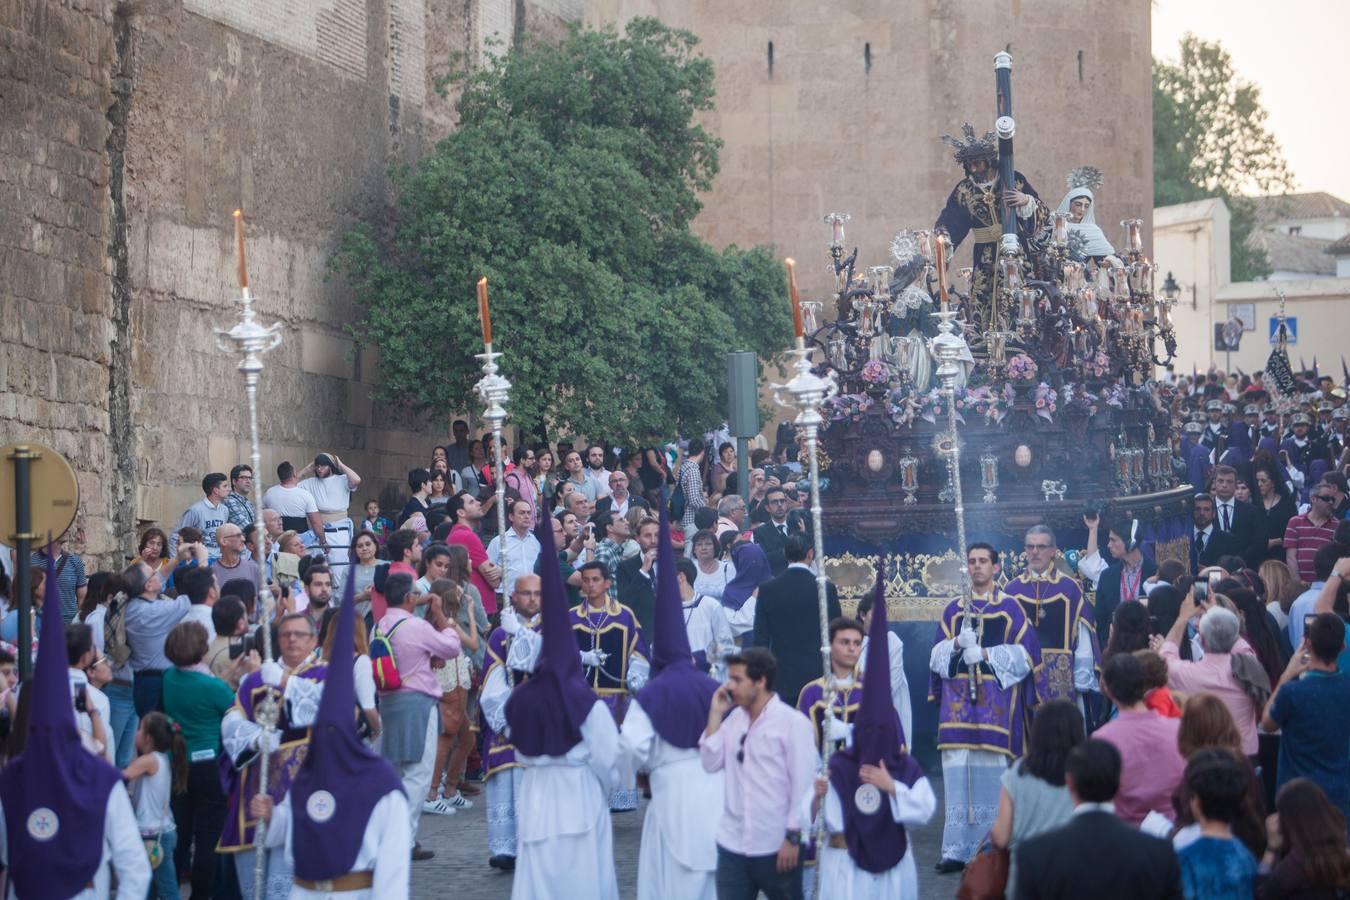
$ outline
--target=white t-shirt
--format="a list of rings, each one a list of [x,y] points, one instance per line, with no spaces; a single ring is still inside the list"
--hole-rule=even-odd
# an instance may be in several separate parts
[[[321,480],[316,476],[305,479],[299,483],[298,487],[310,493],[317,504],[317,509],[324,513],[341,512],[345,513],[348,509],[352,491],[346,474],[335,474]]]
[[[263,495],[263,508],[274,510],[283,517],[304,517],[311,512],[319,512],[314,495],[298,486],[287,487],[280,485],[273,485]]]
[[[372,662],[369,656],[362,654],[356,657],[354,665],[354,688],[357,705],[364,710],[376,709],[376,687],[374,679]]]

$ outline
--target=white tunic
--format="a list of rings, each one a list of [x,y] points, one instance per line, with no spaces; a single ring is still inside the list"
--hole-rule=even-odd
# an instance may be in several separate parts
[[[410,863],[412,847],[408,802],[401,789],[390,792],[377,802],[369,816],[352,871],[373,870],[373,885],[371,889],[337,892],[323,892],[292,886],[290,900],[399,900],[410,895]],[[278,849],[284,844],[287,864],[294,869],[291,797],[289,793],[275,809],[267,834],[268,849]]]
[[[513,882],[512,900],[548,900],[574,897],[583,886],[586,896],[595,900],[618,900],[608,797],[617,782],[616,766],[620,752],[618,729],[608,708],[597,700],[581,727],[582,740],[561,757],[524,755],[517,750],[516,759],[524,769],[518,801],[518,853]]]
[[[93,886],[74,895],[73,900],[104,900],[113,896],[125,900],[142,900],[147,896],[151,881],[152,871],[128,793],[124,787],[116,785],[110,793],[105,817],[102,856],[93,879]],[[8,865],[7,823],[0,805],[0,865]],[[118,892],[112,895],[110,865],[117,872]],[[12,880],[8,884],[7,895],[10,900],[18,898]]]
[[[709,595],[697,596],[682,605],[682,614],[690,647],[693,652],[703,651],[713,670],[711,674],[720,680],[721,667],[720,660],[725,656],[736,652],[734,634],[725,614],[726,610],[717,599]]]
[[[883,873],[870,873],[858,867],[846,849],[825,847],[821,853],[820,900],[916,900],[920,896],[912,837],[910,837],[904,855],[896,865]],[[936,809],[936,797],[926,777],[920,777],[911,788],[896,781],[896,793],[889,798],[893,820],[907,827],[921,826],[930,820]],[[832,835],[844,833],[844,824],[840,798],[831,784],[823,808],[827,832]]]
[[[914,740],[914,734],[912,730],[912,703],[903,664],[903,643],[901,638],[892,632],[888,632],[888,648],[890,688],[894,706],[904,731],[904,739],[907,745],[912,748]],[[865,673],[868,643],[870,639],[865,636],[858,664],[860,674]]]
[[[717,830],[719,819],[715,813],[723,808],[723,772],[708,773],[702,768],[698,748],[678,749],[658,736],[642,706],[635,700],[630,706],[622,728],[620,743],[636,769],[650,773],[652,799],[645,814],[640,849],[637,883],[637,900],[716,900]]]

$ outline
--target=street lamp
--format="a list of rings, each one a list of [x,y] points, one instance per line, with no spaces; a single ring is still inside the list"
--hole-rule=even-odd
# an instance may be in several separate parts
[[[1162,287],[1164,298],[1170,303],[1174,303],[1179,298],[1180,292],[1180,286],[1176,281],[1172,272],[1168,271],[1166,278]]]

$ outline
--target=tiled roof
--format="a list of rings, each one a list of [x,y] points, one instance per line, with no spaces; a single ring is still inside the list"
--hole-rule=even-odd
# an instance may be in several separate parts
[[[1339,217],[1350,218],[1350,204],[1326,192],[1308,192],[1256,197],[1250,198],[1256,207],[1258,221],[1267,222],[1279,220],[1289,220],[1335,218]]]
[[[1350,234],[1347,234],[1326,247],[1323,252],[1335,257],[1350,255]]]
[[[1247,239],[1247,246],[1262,249],[1267,253],[1273,270],[1323,276],[1336,276],[1336,262],[1327,252],[1333,241],[1269,231],[1255,231]]]

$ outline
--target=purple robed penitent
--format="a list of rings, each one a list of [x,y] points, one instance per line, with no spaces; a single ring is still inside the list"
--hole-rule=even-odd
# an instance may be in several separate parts
[[[484,748],[485,775],[490,777],[499,771],[516,766],[514,745],[506,735],[498,732],[484,719],[482,723]],[[486,650],[488,661],[484,679],[485,684],[489,674],[498,666],[505,667],[508,656],[511,638],[502,627],[497,627],[489,637]],[[517,670],[510,670],[508,683],[518,685],[529,679],[529,673]],[[537,623],[533,629],[539,629]]]
[[[33,692],[25,751],[0,769],[0,801],[3,805],[7,837],[8,875],[18,897],[63,900],[83,891],[97,873],[102,858],[107,807],[111,791],[120,789],[121,774],[104,760],[84,748],[77,730],[69,680],[59,588],[54,567],[54,554],[49,551],[43,604],[49,614],[41,616],[40,648],[33,678],[23,689]]]
[[[863,783],[860,771],[862,764],[884,767],[896,782],[910,789],[924,774],[909,754],[902,751],[901,728],[890,691],[889,678],[875,677],[863,683],[861,700],[853,731],[852,746],[834,753],[829,762],[829,781],[839,799],[843,815],[845,840],[850,857],[859,868],[872,873],[886,872],[901,861],[907,849],[907,835],[904,826],[894,820],[891,804],[884,799],[874,812],[866,813],[857,808],[856,796]],[[888,630],[885,600],[879,571],[876,600],[873,605],[866,671],[873,673],[889,672]]]
[[[958,654],[953,654],[953,673],[945,678],[930,673],[929,701],[940,700],[937,746],[941,749],[970,749],[1000,752],[1014,758],[1025,753],[1028,709],[1043,700],[1044,679],[1040,677],[1042,655],[1035,631],[1016,599],[999,594],[994,601],[971,600],[972,610],[983,617],[982,646],[986,648],[1007,644],[1019,644],[1027,650],[1035,674],[1008,688],[1001,687],[996,676],[981,663],[975,702],[971,701],[969,682],[970,673]],[[960,599],[950,602],[940,619],[935,643],[954,638],[961,629],[961,603]],[[973,620],[970,626],[979,630]]]
[[[1050,577],[1044,578],[1025,573],[1009,581],[1003,589],[1003,593],[1017,600],[1035,633],[1040,653],[1036,671],[1040,703],[1059,698],[1076,702],[1077,692],[1074,686],[1073,667],[1081,625],[1087,625],[1095,666],[1100,666],[1100,652],[1096,641],[1095,618],[1092,606],[1085,601],[1081,588],[1074,579],[1052,568]]]
[[[309,749],[291,787],[294,869],[296,876],[312,881],[332,880],[353,871],[370,816],[377,803],[390,792],[403,790],[401,780],[392,765],[361,742],[356,729],[353,663],[354,654],[354,571],[348,571],[327,674]]]
[[[577,646],[568,620],[567,601],[560,570],[556,565],[541,566],[541,620],[542,646],[534,672],[528,681],[514,688],[505,706],[505,715],[515,748],[527,756],[563,756],[583,739],[580,730],[597,699],[583,677]],[[544,522],[536,530],[543,560],[557,557],[551,522]]]
[[[635,697],[661,739],[680,749],[694,749],[707,724],[708,711],[719,684],[695,666],[683,620],[682,602],[676,578],[675,558],[670,539],[667,503],[660,503],[660,530],[657,554],[657,588],[655,603],[653,652],[651,658],[651,678]]]
[[[720,599],[723,606],[733,611],[739,611],[758,587],[773,577],[772,569],[763,548],[754,543],[742,543],[734,546],[731,555],[737,573],[726,586]]]

